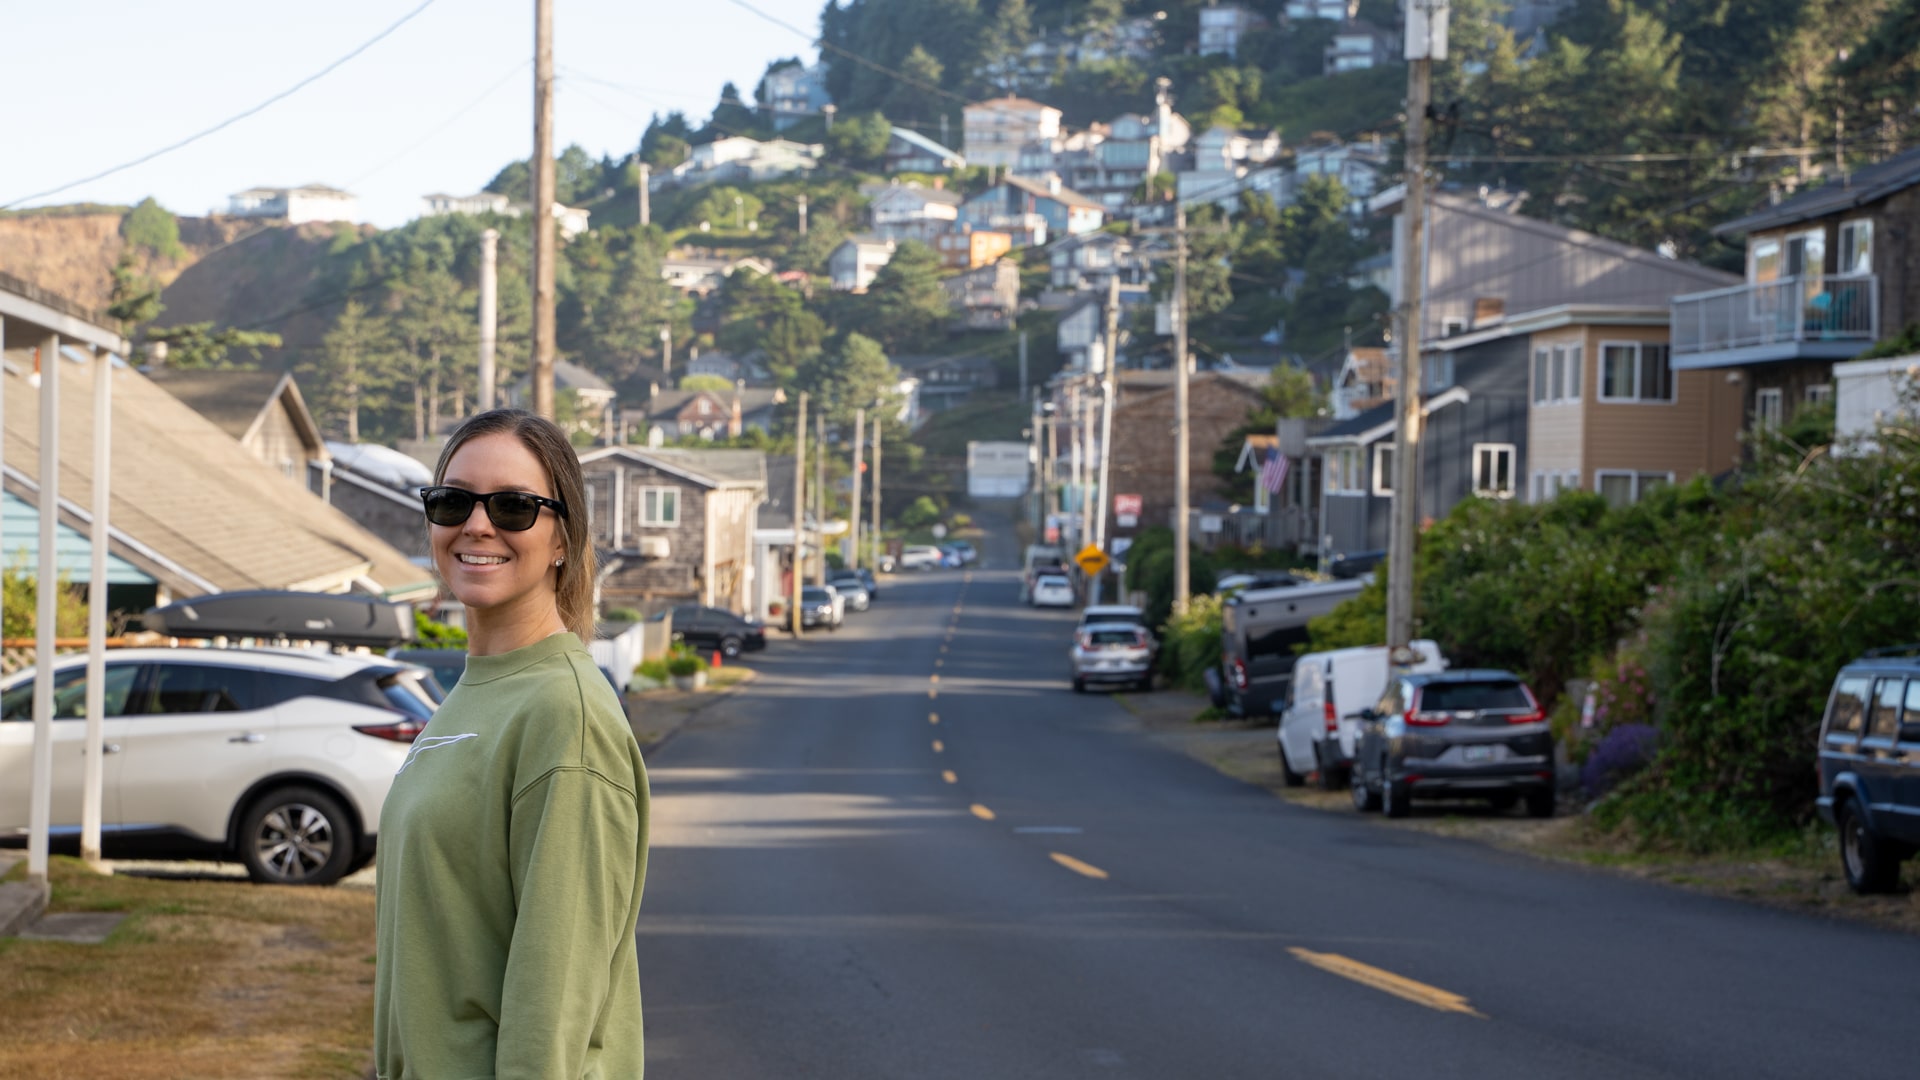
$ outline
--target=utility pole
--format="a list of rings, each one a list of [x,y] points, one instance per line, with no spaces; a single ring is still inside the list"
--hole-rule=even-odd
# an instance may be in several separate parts
[[[1095,543],[1104,551],[1109,551],[1108,518],[1113,497],[1110,490],[1112,425],[1116,394],[1119,335],[1119,277],[1117,271],[1109,280],[1106,331],[1107,364],[1102,385],[1102,412],[1099,457],[1097,523],[1095,530]],[[1099,602],[1103,577],[1096,577],[1093,600]]]
[[[802,194],[797,197],[798,225],[798,232],[801,237],[807,236],[809,224],[808,215],[808,200],[806,194]]]
[[[825,494],[825,471],[826,449],[824,407],[815,413],[815,448],[814,457],[815,476],[813,494],[815,524],[823,530],[821,534],[821,557],[815,571],[815,585],[825,585],[825,527],[827,508]]]
[[[872,434],[872,460],[873,476],[871,486],[871,529],[875,538],[875,555],[876,569],[879,559],[879,554],[884,540],[881,491],[882,423],[882,416],[876,411]]]
[[[643,227],[650,226],[651,222],[650,197],[650,176],[651,168],[649,164],[643,161],[639,165],[638,200],[638,224]]]
[[[1446,58],[1447,9],[1445,0],[1415,0],[1409,7],[1405,45],[1409,68],[1406,119],[1404,228],[1399,303],[1397,414],[1388,559],[1387,645],[1396,651],[1409,645],[1413,635],[1414,550],[1418,518],[1418,485],[1421,432],[1420,371],[1425,265],[1427,122],[1432,60]]]
[[[96,347],[92,357],[94,380],[90,542],[90,579],[88,589],[88,646],[83,784],[81,858],[97,870],[101,863],[102,800],[104,785],[104,717],[105,641],[110,494],[112,357]]]
[[[865,407],[855,410],[855,430],[852,448],[852,465],[850,507],[850,554],[848,564],[850,569],[858,569],[860,562],[860,534],[861,514],[862,458],[864,443],[864,426],[866,411]]]
[[[792,510],[794,542],[790,583],[790,604],[791,630],[796,640],[802,636],[803,626],[801,603],[803,582],[805,537],[804,526],[804,490],[806,434],[808,395],[803,391],[799,394],[797,422],[795,428],[796,445],[794,464],[794,484]]]
[[[481,260],[479,290],[479,343],[476,412],[486,412],[494,407],[496,391],[497,305],[497,246],[499,235],[498,230],[486,229],[481,235]]]
[[[1041,534],[1044,541],[1046,522],[1046,517],[1054,513],[1056,506],[1055,488],[1058,450],[1057,414],[1054,410],[1053,403],[1049,402],[1042,406],[1046,429],[1046,452],[1042,465],[1044,498]]]
[[[535,0],[536,34],[533,171],[533,369],[532,374],[533,412],[550,420],[554,414],[554,368],[556,343],[555,280],[556,243],[554,213],[556,182],[553,148],[553,0]]]
[[[1021,401],[1026,402],[1029,397],[1028,337],[1027,331],[1021,331],[1019,335],[1019,359],[1020,393]]]
[[[1095,504],[1094,478],[1097,467],[1094,460],[1094,389],[1098,376],[1091,373],[1080,395],[1079,443],[1081,447],[1081,510],[1079,532],[1080,547],[1092,542]]]
[[[1175,409],[1176,413],[1175,462],[1175,532],[1173,614],[1180,615],[1186,612],[1190,597],[1189,520],[1190,516],[1189,352],[1186,279],[1187,246],[1187,218],[1183,203],[1177,203],[1176,216],[1177,245],[1173,311],[1175,323]]]
[[[660,339],[662,343],[663,355],[663,374],[670,376],[672,359],[672,335],[670,326],[663,326],[660,332]]]

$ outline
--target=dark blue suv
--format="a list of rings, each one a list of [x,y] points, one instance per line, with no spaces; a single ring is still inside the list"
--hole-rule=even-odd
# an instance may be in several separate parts
[[[1896,887],[1901,862],[1920,848],[1920,645],[1874,650],[1842,669],[1836,679],[1822,723],[1819,742],[1820,814],[1839,829],[1842,863],[1849,885],[1858,893],[1886,892]]]

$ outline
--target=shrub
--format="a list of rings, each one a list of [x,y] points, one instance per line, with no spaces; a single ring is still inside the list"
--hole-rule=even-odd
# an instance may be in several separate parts
[[[607,621],[614,622],[636,623],[644,621],[644,615],[636,609],[625,607],[615,607],[605,610],[604,617]]]
[[[635,669],[635,673],[656,683],[665,683],[670,675],[668,667],[669,661],[663,658],[642,661]]]
[[[903,528],[914,530],[925,528],[937,522],[940,516],[940,508],[929,496],[921,495],[899,513],[896,519],[897,524]]]
[[[1651,725],[1639,723],[1617,725],[1599,740],[1581,770],[1582,785],[1589,797],[1596,798],[1604,795],[1623,780],[1641,771],[1654,760],[1658,741],[1658,730]]]
[[[669,675],[676,677],[687,677],[695,675],[705,669],[707,665],[697,657],[689,656],[676,656],[666,662],[666,668]]]
[[[1183,689],[1197,691],[1205,689],[1204,673],[1219,666],[1221,660],[1222,614],[1221,600],[1217,596],[1202,595],[1191,598],[1187,614],[1171,616],[1167,624],[1159,662],[1161,669],[1175,685]]]

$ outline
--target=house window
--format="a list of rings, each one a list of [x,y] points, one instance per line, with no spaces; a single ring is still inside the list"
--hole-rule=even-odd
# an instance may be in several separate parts
[[[1556,357],[1565,369],[1566,400],[1570,402],[1578,402],[1582,399],[1583,377],[1583,346],[1575,345],[1564,350],[1556,349]]]
[[[1425,390],[1430,393],[1438,392],[1451,388],[1455,383],[1455,357],[1450,351],[1427,356],[1423,362],[1425,373]]]
[[[1548,374],[1551,355],[1549,350],[1543,348],[1535,350],[1533,376],[1533,404],[1545,404],[1548,400]]]
[[[1872,245],[1873,223],[1869,218],[1841,223],[1839,234],[1839,257],[1836,271],[1841,275],[1867,274],[1872,272]]]
[[[1666,473],[1598,470],[1596,474],[1596,490],[1614,507],[1625,507],[1638,501],[1655,488],[1673,483],[1673,474]]]
[[[1389,496],[1393,494],[1394,447],[1390,444],[1382,443],[1374,447],[1373,461],[1372,494],[1379,496]]]
[[[1806,402],[1810,405],[1817,405],[1831,403],[1833,399],[1833,390],[1831,384],[1817,384],[1808,386],[1805,392]]]
[[[1536,349],[1534,355],[1532,400],[1535,405],[1574,403],[1581,401],[1583,376],[1582,363],[1583,346],[1556,345],[1549,348]]]
[[[1552,352],[1553,356],[1550,374],[1550,395],[1552,401],[1565,401],[1565,386],[1564,371],[1565,351],[1564,347],[1555,346]]]
[[[1465,331],[1465,321],[1457,317],[1450,317],[1443,320],[1443,337],[1452,337]]]
[[[1516,492],[1515,465],[1517,449],[1513,444],[1483,444],[1473,446],[1473,489],[1476,494],[1497,498],[1511,498]]]
[[[1362,494],[1365,490],[1360,468],[1360,448],[1351,446],[1333,448],[1326,456],[1325,490],[1330,494]]]
[[[679,489],[663,487],[642,487],[641,492],[641,525],[655,527],[673,526],[678,524]]]
[[[1778,388],[1769,388],[1756,391],[1753,425],[1758,431],[1770,431],[1779,428],[1783,418],[1783,391]]]
[[[1674,380],[1670,365],[1670,348],[1664,344],[1620,342],[1602,344],[1601,400],[1607,402],[1670,402],[1674,400]]]
[[[1758,284],[1777,280],[1781,275],[1781,245],[1778,237],[1753,240],[1749,248],[1749,281]]]

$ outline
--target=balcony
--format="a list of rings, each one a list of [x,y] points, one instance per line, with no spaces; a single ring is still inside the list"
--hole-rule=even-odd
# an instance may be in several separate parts
[[[1878,280],[1874,274],[1823,278],[1791,278],[1675,297],[1671,303],[1671,367],[1681,370],[1735,366],[1784,360],[1848,360],[1879,338]]]

